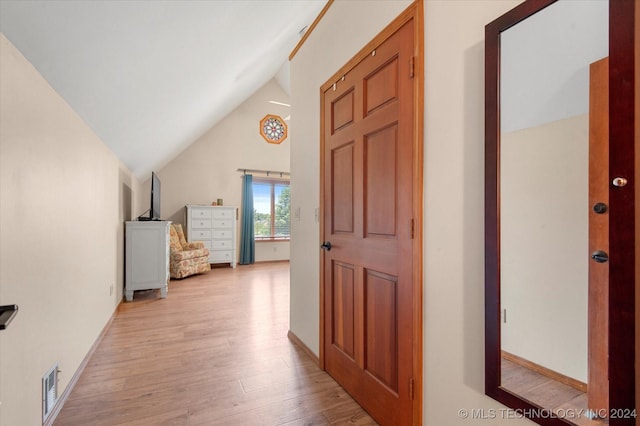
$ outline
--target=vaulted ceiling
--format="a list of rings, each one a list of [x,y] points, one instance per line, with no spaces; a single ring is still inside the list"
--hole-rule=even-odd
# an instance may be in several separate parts
[[[146,178],[152,169],[160,168],[275,76],[288,92],[288,56],[299,40],[303,29],[312,23],[327,0],[176,0],[0,0],[0,30],[22,53],[53,87],[136,176]]]

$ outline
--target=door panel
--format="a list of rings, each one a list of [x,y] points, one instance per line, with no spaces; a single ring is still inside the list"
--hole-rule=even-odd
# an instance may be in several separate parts
[[[398,58],[394,57],[393,59],[372,73],[364,79],[364,91],[366,110],[366,115],[374,111],[386,103],[398,98],[398,88],[397,84],[398,78]]]
[[[353,233],[354,229],[354,219],[353,215],[354,209],[353,175],[354,167],[354,145],[352,141],[347,144],[339,147],[332,151],[332,182],[336,183],[331,189],[333,198],[332,202],[332,206],[339,206],[339,209],[332,211],[333,223],[333,232]]]
[[[332,121],[332,134],[349,124],[353,122],[354,112],[354,105],[353,88],[349,88],[351,89],[345,93],[339,98],[332,102],[332,111],[331,115]]]
[[[609,57],[590,64],[589,146],[589,254],[599,250],[609,253],[609,212],[596,213],[593,208],[599,202],[609,207]],[[589,261],[588,325],[588,407],[609,410],[609,398],[608,355],[609,349],[609,263],[599,263]]]
[[[333,328],[332,332],[333,340],[333,344],[351,358],[354,358],[354,290],[355,286],[354,271],[353,265],[349,265],[338,262],[334,262],[333,271],[333,313],[332,322]]]
[[[365,370],[378,379],[392,391],[398,393],[398,353],[397,328],[397,277],[391,276],[367,269],[365,285],[366,314],[366,340],[365,345],[366,349]]]
[[[323,93],[323,107],[323,240],[331,242],[332,249],[323,252],[323,286],[324,314],[323,358],[325,369],[382,425],[403,425],[412,423],[413,319],[413,243],[412,239],[413,193],[414,82],[412,78],[413,20],[409,20],[371,53]]]
[[[366,211],[365,236],[396,236],[396,191],[397,187],[396,170],[397,160],[396,156],[397,146],[397,124],[393,125],[366,136],[364,142],[364,150],[366,174],[364,185]]]

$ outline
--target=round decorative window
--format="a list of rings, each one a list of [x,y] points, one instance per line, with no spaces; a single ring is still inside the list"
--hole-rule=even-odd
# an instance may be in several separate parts
[[[284,120],[280,116],[274,115],[269,114],[263,118],[260,122],[260,133],[263,137],[268,143],[279,144],[287,137],[287,126]]]

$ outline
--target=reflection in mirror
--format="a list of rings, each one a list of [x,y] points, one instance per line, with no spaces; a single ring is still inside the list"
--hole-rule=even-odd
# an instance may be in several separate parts
[[[526,0],[486,26],[485,63],[485,394],[542,425],[635,425],[638,415],[636,408],[636,309],[635,304],[640,268],[637,258],[638,212],[635,207],[640,191],[631,178],[640,176],[640,150],[635,129],[640,123],[640,90],[635,91],[640,43],[640,1],[572,0]]]
[[[590,65],[608,56],[608,1],[565,1],[561,0],[501,33],[500,124],[500,246],[502,386],[535,404],[556,411],[569,409],[576,413],[591,407],[587,393],[589,381],[589,328],[599,326],[589,321],[589,288],[595,284],[606,289],[606,279],[596,283],[589,283],[589,220],[602,220],[589,207],[590,177],[589,169],[590,159],[590,124],[608,116],[608,107],[601,111],[601,116],[590,117]],[[608,157],[593,158],[606,172]],[[596,350],[607,352],[605,340]],[[606,401],[599,401],[598,408],[606,408]],[[596,267],[607,268],[606,263]]]

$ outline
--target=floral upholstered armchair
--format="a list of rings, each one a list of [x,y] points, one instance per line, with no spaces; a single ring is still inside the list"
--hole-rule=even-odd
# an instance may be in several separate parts
[[[185,239],[181,224],[172,224],[170,231],[170,278],[183,278],[191,275],[210,271],[210,265],[208,260],[209,250],[204,247],[204,243],[200,242],[194,242],[188,243]]]

